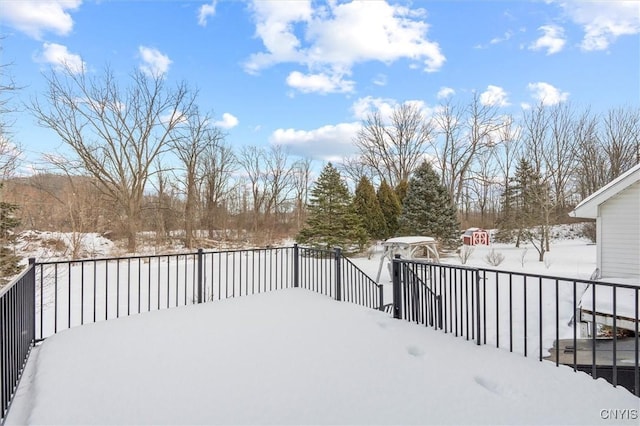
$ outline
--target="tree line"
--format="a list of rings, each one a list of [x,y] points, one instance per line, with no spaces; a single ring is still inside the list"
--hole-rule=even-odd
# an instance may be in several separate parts
[[[223,131],[214,125],[213,115],[198,108],[198,93],[184,82],[171,85],[161,76],[151,76],[135,70],[123,86],[109,67],[99,74],[77,73],[68,68],[47,73],[47,90],[26,106],[41,125],[54,131],[64,143],[67,156],[47,154],[45,164],[30,177],[11,178],[19,153],[4,124],[0,141],[0,164],[5,187],[0,200],[12,205],[6,214],[26,227],[84,232],[111,232],[126,239],[128,251],[136,252],[140,231],[152,231],[159,241],[178,234],[188,248],[210,240],[257,238],[266,245],[282,237],[317,238],[309,234],[323,201],[322,186],[337,179],[326,167],[316,180],[312,159],[292,157],[282,146],[229,146]],[[547,226],[563,220],[574,204],[640,161],[640,113],[637,107],[617,107],[599,115],[566,103],[550,106],[539,103],[516,116],[503,114],[497,106],[484,104],[475,92],[468,101],[446,100],[428,113],[417,102],[397,105],[387,117],[377,110],[367,116],[353,142],[359,153],[330,168],[338,174],[346,217],[364,217],[347,238],[361,246],[368,239],[383,239],[402,232],[441,233],[446,240],[454,222],[457,228],[470,226],[501,227],[506,238],[548,243]],[[427,197],[442,211],[457,213],[456,220],[441,226],[448,231],[421,228],[419,223],[437,222],[438,218],[410,216],[423,214]],[[541,231],[532,237],[522,230],[541,225]],[[16,86],[2,87],[2,98]],[[410,183],[413,178],[430,184]]]

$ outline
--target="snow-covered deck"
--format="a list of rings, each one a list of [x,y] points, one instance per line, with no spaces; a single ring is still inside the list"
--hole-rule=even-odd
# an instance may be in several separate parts
[[[637,409],[639,400],[623,388],[612,388],[608,383],[547,362],[542,363],[485,346],[477,346],[462,339],[403,321],[395,320],[381,312],[346,303],[298,288],[156,312],[88,325],[62,332],[45,340],[31,360],[6,424],[317,424],[598,424],[602,407]]]

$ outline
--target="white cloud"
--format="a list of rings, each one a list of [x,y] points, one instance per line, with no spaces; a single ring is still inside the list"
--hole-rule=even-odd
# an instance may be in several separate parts
[[[546,54],[549,55],[557,53],[561,51],[566,43],[566,40],[563,27],[555,25],[546,25],[538,28],[538,30],[542,31],[543,35],[530,45],[528,49],[535,50],[541,50],[546,49]]]
[[[291,87],[298,90],[303,93],[310,93],[314,92],[322,94],[333,93],[345,93],[352,92],[354,88],[355,82],[351,80],[345,80],[342,75],[321,73],[315,74],[304,74],[298,71],[293,71],[288,76],[286,80],[287,84]]]
[[[312,14],[311,0],[291,1],[274,1],[270,2],[257,0],[252,3],[252,8],[256,25],[256,34],[263,42],[266,52],[257,53],[252,55],[245,65],[245,71],[253,73],[277,63],[286,62],[302,62],[304,55],[297,51],[301,44],[294,32],[294,23],[310,21]]]
[[[139,53],[143,62],[140,66],[140,69],[146,74],[153,77],[158,77],[167,73],[169,66],[172,62],[169,57],[162,53],[157,49],[143,46],[139,46]]]
[[[208,17],[214,16],[216,12],[216,8],[217,0],[213,0],[211,3],[202,5],[198,11],[198,24],[203,27],[207,25],[207,21]]]
[[[560,91],[559,89],[545,82],[528,83],[528,89],[531,93],[531,96],[543,105],[548,106],[555,105],[565,101],[569,98],[569,93]]]
[[[62,36],[67,35],[73,30],[73,20],[68,12],[76,10],[82,4],[82,0],[17,0],[15,1],[2,1],[2,18],[3,24],[7,24],[35,39],[41,39],[44,33],[49,32]]]
[[[181,123],[186,125],[188,122],[188,116],[182,111],[175,111],[175,113],[168,113],[160,117],[160,121],[167,126],[172,125],[176,125]],[[124,110],[124,104],[120,107]]]
[[[573,22],[583,27],[584,37],[581,44],[581,48],[586,51],[601,50],[606,50],[619,36],[640,34],[640,2],[634,1],[616,1],[612,0],[598,1],[564,0],[560,5]]]
[[[80,74],[84,72],[86,66],[79,54],[74,54],[69,52],[66,46],[54,43],[44,43],[43,46],[42,52],[35,56],[35,60],[42,63],[46,63],[51,65],[55,68],[59,70],[67,67],[71,73]]]
[[[480,96],[480,101],[482,105],[489,106],[499,106],[501,107],[509,105],[507,97],[507,94],[502,87],[497,86],[493,85],[488,85],[487,90],[483,92]]]
[[[507,31],[506,31],[503,36],[499,37],[496,37],[490,40],[489,44],[498,44],[507,41],[512,38],[513,34],[513,31],[509,31],[511,30]]]
[[[272,144],[281,145],[287,148],[291,154],[303,156],[326,161],[341,162],[344,157],[355,154],[356,150],[352,142],[353,139],[361,128],[361,124],[357,122],[352,123],[342,123],[335,125],[326,125],[319,128],[307,131],[303,130],[287,129],[278,129],[271,134],[270,141]]]
[[[375,98],[371,96],[366,96],[368,97],[360,98],[354,102],[351,108],[353,112],[354,117],[359,120],[364,120],[372,113],[378,111],[385,120],[391,117],[394,108],[397,106],[398,102],[392,99],[379,98]]]
[[[225,129],[230,129],[238,125],[239,124],[239,120],[233,115],[229,113],[223,113],[222,118],[222,120],[217,121],[213,124],[216,126]]]
[[[427,72],[437,71],[446,61],[438,44],[427,39],[426,34],[429,27],[424,20],[425,12],[421,9],[415,9],[389,4],[385,1],[340,3],[332,2],[314,7],[310,1],[282,1],[268,2],[257,0],[251,4],[256,25],[256,36],[262,40],[265,50],[250,56],[245,64],[245,71],[254,73],[278,63],[296,63],[307,67],[309,76],[323,74],[330,76],[350,75],[354,64],[372,61],[380,61],[388,64],[403,58],[412,61],[411,65],[419,64]]]
[[[444,86],[439,89],[439,90],[436,95],[438,99],[444,99],[455,94],[455,90],[454,89],[449,87]]]
[[[415,107],[421,112],[424,117],[430,117],[434,114],[434,109],[425,104],[425,102],[421,100],[407,100],[403,102],[399,102],[393,99],[387,98],[377,98],[370,96],[360,98],[353,103],[351,108],[354,118],[361,120],[366,120],[369,115],[375,112],[379,113],[383,123],[389,123],[393,113],[393,111],[401,105],[407,105]]]
[[[372,83],[378,86],[386,86],[387,82],[387,76],[384,74],[378,74],[372,79]]]

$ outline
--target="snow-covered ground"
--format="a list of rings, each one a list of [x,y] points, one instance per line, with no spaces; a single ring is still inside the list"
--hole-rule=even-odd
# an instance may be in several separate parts
[[[636,424],[640,400],[625,390],[572,370],[471,343],[436,331],[394,319],[383,313],[347,303],[336,302],[327,297],[300,289],[287,290],[156,312],[70,329],[47,339],[34,354],[6,424],[458,424],[613,424],[606,417],[627,409],[627,420],[615,424]]]

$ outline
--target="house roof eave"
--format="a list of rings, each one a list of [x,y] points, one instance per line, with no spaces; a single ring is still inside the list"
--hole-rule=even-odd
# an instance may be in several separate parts
[[[636,182],[640,180],[640,163],[621,175],[586,198],[575,207],[568,215],[578,218],[587,218],[596,219],[598,212],[598,206]]]

